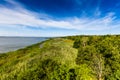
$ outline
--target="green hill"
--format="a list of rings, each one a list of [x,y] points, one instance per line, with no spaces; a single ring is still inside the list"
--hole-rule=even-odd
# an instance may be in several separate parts
[[[19,49],[19,50],[2,54],[0,54],[0,80],[120,80],[120,36],[116,35],[117,36],[111,36],[107,35],[109,36],[78,36],[59,38],[55,38],[44,41],[40,43],[29,46],[23,49]]]

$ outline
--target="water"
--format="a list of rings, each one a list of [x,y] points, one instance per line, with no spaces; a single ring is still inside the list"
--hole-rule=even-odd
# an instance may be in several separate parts
[[[49,38],[39,37],[0,37],[0,53],[8,52],[11,51],[15,50],[26,47],[27,46],[40,42],[45,40]]]

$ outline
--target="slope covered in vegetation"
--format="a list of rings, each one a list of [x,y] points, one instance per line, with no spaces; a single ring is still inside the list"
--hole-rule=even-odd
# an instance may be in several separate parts
[[[0,80],[120,80],[120,36],[115,35],[117,36],[76,36],[60,38],[49,39],[49,40],[33,45],[16,51],[10,52],[4,54],[0,54]]]
[[[37,80],[44,80],[63,79],[68,78],[65,76],[69,75],[66,73],[70,71],[69,70],[75,67],[75,60],[77,56],[77,50],[71,47],[73,46],[73,40],[63,39],[53,39],[44,42],[33,45],[26,48],[22,49],[19,50],[14,52],[10,52],[5,54],[0,55],[0,79],[3,80]]]

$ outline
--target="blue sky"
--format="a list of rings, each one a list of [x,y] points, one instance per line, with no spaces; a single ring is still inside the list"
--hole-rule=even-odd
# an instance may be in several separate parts
[[[78,35],[96,35],[115,34],[120,34],[120,0],[0,0],[0,36],[43,36],[41,37],[48,36],[59,36]]]

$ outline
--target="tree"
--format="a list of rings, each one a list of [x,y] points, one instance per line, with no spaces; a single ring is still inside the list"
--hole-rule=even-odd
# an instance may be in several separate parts
[[[93,54],[92,61],[92,68],[96,75],[98,80],[102,80],[103,72],[104,67],[104,63],[103,58],[101,54]]]
[[[85,46],[87,47],[80,48],[79,51],[78,56],[76,61],[78,62],[76,63],[80,65],[85,63],[86,64],[91,67],[91,68],[93,72],[96,76],[96,77],[98,80],[102,80],[103,74],[104,64],[104,60],[102,54],[98,53],[96,48],[93,46]]]

